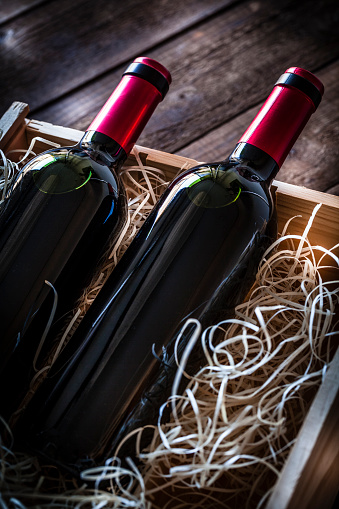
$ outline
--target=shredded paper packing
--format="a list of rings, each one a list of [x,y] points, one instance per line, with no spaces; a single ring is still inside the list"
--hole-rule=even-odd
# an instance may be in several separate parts
[[[131,508],[154,509],[264,507],[279,477],[316,392],[325,377],[337,343],[335,316],[335,307],[338,303],[338,280],[324,282],[323,273],[328,266],[339,267],[339,260],[335,253],[338,245],[329,250],[309,243],[308,234],[320,205],[314,209],[303,235],[288,234],[294,218],[290,219],[279,237],[263,256],[252,291],[245,302],[236,308],[234,318],[222,321],[203,331],[198,321],[189,319],[178,336],[177,344],[185,327],[194,325],[195,331],[182,355],[177,355],[178,367],[170,397],[166,404],[171,406],[172,412],[168,423],[162,419],[163,407],[159,409],[158,425],[153,427],[153,439],[147,450],[139,450],[143,428],[133,432],[138,466],[130,459],[122,466],[119,451],[102,466],[84,471],[81,482],[67,478],[54,466],[40,464],[38,459],[15,451],[15,441],[1,440],[0,508],[51,507]],[[133,151],[138,165],[124,168],[122,174],[128,197],[129,219],[116,247],[109,252],[101,271],[95,277],[69,321],[47,365],[38,370],[32,388],[48,370],[83,315],[86,311],[167,185],[166,175],[161,170],[142,164],[137,145]],[[10,162],[1,152],[3,172],[0,176],[0,192],[3,199],[20,166]],[[205,354],[205,364],[193,377],[184,372],[190,353],[199,341]],[[186,377],[188,383],[183,395],[176,390],[182,377]],[[8,425],[3,422],[4,437],[10,435]]]

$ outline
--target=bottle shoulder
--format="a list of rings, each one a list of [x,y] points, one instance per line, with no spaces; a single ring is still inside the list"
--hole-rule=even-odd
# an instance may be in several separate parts
[[[185,188],[188,198],[194,203],[199,206],[215,208],[228,206],[236,202],[240,202],[245,199],[249,200],[249,194],[254,200],[258,199],[267,204],[270,209],[272,206],[272,200],[270,188],[266,182],[259,177],[252,169],[239,164],[221,162],[219,163],[203,164],[192,168],[179,175],[170,185],[167,192],[171,194],[175,193]]]
[[[94,181],[99,181],[107,184],[111,193],[118,194],[121,186],[118,177],[113,169],[104,164],[93,159],[89,153],[78,146],[74,146],[48,150],[39,155],[26,164],[19,176],[18,182],[28,174],[33,181],[37,189],[47,194],[62,194],[77,190],[85,186],[91,185]]]

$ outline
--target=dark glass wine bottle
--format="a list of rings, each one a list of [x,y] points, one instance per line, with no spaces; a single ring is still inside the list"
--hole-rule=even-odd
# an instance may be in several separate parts
[[[160,199],[110,277],[75,334],[73,340],[60,356],[33,399],[18,429],[18,435],[37,452],[76,471],[101,462],[112,455],[119,440],[136,427],[156,422],[159,408],[169,394],[175,371],[173,344],[179,330],[189,317],[198,319],[204,328],[232,315],[235,306],[243,300],[254,280],[260,257],[277,234],[270,188],[272,181],[296,139],[321,100],[323,85],[314,75],[300,68],[290,68],[280,78],[262,108],[229,157],[220,163],[204,164],[184,172],[173,181]],[[189,328],[183,338],[179,350],[184,348],[190,335]],[[200,362],[199,353],[195,353],[194,362]]]
[[[7,418],[27,386],[27,377],[42,334],[46,326],[52,309],[54,295],[50,283],[58,293],[58,301],[54,323],[73,307],[90,278],[106,248],[115,241],[125,222],[127,210],[125,192],[119,176],[119,170],[150,117],[167,92],[171,81],[170,75],[166,68],[151,58],[139,57],[127,68],[119,84],[76,146],[50,150],[36,157],[25,166],[0,212],[0,386],[4,388],[0,392],[0,414]]]

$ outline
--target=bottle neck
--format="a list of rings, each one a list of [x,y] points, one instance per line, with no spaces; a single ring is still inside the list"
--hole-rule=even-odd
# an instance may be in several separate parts
[[[237,144],[237,145],[229,157],[229,161],[233,164],[236,164],[242,166],[251,170],[253,180],[265,181],[269,186],[279,170],[279,167],[275,160],[267,153],[255,146],[244,142],[242,142]]]
[[[247,143],[256,147],[272,157],[280,168],[298,137],[320,102],[323,91],[323,87],[320,81],[309,72],[299,68],[289,68],[278,80],[269,96],[253,121],[240,139],[238,144]]]
[[[119,169],[127,158],[127,154],[118,142],[106,135],[95,131],[86,131],[79,144],[80,148],[88,153],[91,158],[100,162],[111,168]]]
[[[169,88],[171,81],[171,76],[168,70],[161,64],[155,60],[147,57],[139,57],[128,67],[124,73],[120,82],[87,130],[87,132],[91,132],[100,133],[113,140],[128,154],[137,140],[157,106],[165,96]],[[95,140],[89,135],[93,144]]]
[[[88,128],[88,131],[93,131],[104,134],[117,142],[124,150],[128,154],[137,140],[157,106],[162,99],[162,95],[156,87],[144,79],[137,76],[129,75],[125,75],[104,106]]]

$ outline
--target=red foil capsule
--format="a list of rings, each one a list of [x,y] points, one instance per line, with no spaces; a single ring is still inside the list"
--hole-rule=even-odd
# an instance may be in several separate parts
[[[324,91],[323,85],[319,79],[310,72],[298,67],[291,67],[280,77],[266,101],[253,121],[238,142],[247,143],[255,146],[264,151],[272,157],[280,168],[293,145],[312,114],[319,104]]]
[[[155,60],[147,57],[139,57],[132,63],[123,75],[121,81],[91,124],[87,130],[99,132],[108,136],[113,139],[122,146],[126,153],[129,153],[154,111],[157,105],[161,102],[165,95],[171,82],[171,76],[168,70],[161,64]],[[126,95],[130,100],[126,101]]]

